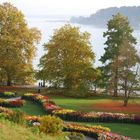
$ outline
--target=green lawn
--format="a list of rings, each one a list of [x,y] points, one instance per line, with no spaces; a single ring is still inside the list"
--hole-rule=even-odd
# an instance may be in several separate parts
[[[98,111],[94,106],[94,104],[99,103],[104,103],[112,101],[112,102],[117,101],[117,102],[121,102],[123,106],[123,102],[121,98],[117,97],[117,98],[109,96],[96,96],[85,98],[73,98],[61,96],[49,95],[48,95],[50,99],[51,99],[57,103],[55,104],[57,104],[62,107],[64,108],[78,110],[85,112],[94,111]],[[130,99],[129,103],[136,104],[140,105],[140,98],[136,99]],[[102,111],[101,109],[100,111]]]
[[[111,130],[111,132],[117,133],[122,135],[132,137],[130,138],[140,139],[140,125],[134,124],[129,124],[115,123],[81,123],[79,124],[94,125],[99,125],[110,128]]]
[[[14,110],[19,110],[25,112],[26,114],[33,115],[45,115],[46,113],[45,112],[39,104],[36,104],[30,101],[26,101],[25,105],[23,107],[17,108],[11,108]]]
[[[99,97],[97,96],[85,98],[73,98],[61,96],[49,95],[49,99],[50,97],[53,101],[57,102],[55,103],[65,108],[67,108],[72,109],[85,111],[85,107],[86,109],[86,111],[91,111],[92,108],[87,108],[87,106],[89,106],[91,104],[101,102],[105,102],[110,100],[111,99]]]

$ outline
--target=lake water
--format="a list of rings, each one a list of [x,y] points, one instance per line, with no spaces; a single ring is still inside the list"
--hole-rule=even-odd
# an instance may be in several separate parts
[[[34,67],[37,68],[38,63],[39,65],[39,60],[42,55],[44,54],[43,45],[43,44],[48,42],[50,38],[53,34],[54,30],[55,29],[59,28],[67,23],[68,22],[55,22],[55,20],[67,20],[70,18],[68,17],[57,17],[51,16],[53,17],[48,16],[47,18],[45,17],[37,17],[33,16],[35,17],[28,17],[26,18],[28,23],[29,27],[36,27],[41,30],[42,34],[42,38],[40,44],[37,45],[37,54],[35,59],[33,63],[34,63]],[[96,55],[95,66],[98,66],[102,64],[99,61],[100,56],[103,55],[104,51],[104,47],[105,47],[104,43],[106,40],[107,39],[103,38],[103,32],[107,30],[108,29],[97,28],[92,26],[76,24],[70,24],[72,25],[80,27],[81,31],[86,31],[90,33],[91,35],[91,41],[93,48],[92,48]],[[134,30],[134,35],[137,39],[137,43],[138,42],[136,47],[140,52],[140,30],[136,30],[135,32]]]

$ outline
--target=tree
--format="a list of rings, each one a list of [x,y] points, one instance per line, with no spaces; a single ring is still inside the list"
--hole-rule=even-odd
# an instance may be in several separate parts
[[[46,81],[49,81],[53,86],[58,87],[62,87],[64,88],[66,93],[71,95],[78,96],[83,96],[88,92],[92,85],[93,80],[95,80],[96,75],[96,71],[93,67],[93,64],[95,56],[91,48],[91,44],[89,40],[90,36],[90,34],[86,32],[81,33],[78,27],[73,27],[68,24],[55,31],[54,34],[48,43],[44,45],[45,50],[47,51],[45,55],[41,58],[40,63],[40,70],[44,72],[43,77],[45,77]]]
[[[110,84],[109,85],[113,86],[110,88],[113,89],[114,95],[115,96],[119,95],[118,94],[118,80],[119,82],[118,75],[119,62],[118,58],[119,54],[120,47],[121,48],[124,41],[124,40],[128,40],[126,41],[129,42],[130,45],[132,45],[136,44],[136,40],[133,36],[132,33],[133,31],[129,24],[128,18],[123,16],[122,15],[118,13],[119,14],[114,15],[112,19],[109,20],[107,25],[108,29],[104,34],[103,36],[107,38],[107,40],[104,44],[108,46],[105,48],[105,52],[103,56],[102,56],[100,60],[104,65],[104,74],[107,78],[106,82]]]
[[[124,106],[127,106],[128,102],[129,99],[131,95],[135,95],[133,94],[134,92],[136,87],[139,86],[139,81],[138,77],[139,71],[139,66],[140,62],[138,54],[134,46],[133,46],[126,40],[124,40],[124,43],[123,43],[121,48],[119,52],[118,60],[119,62],[119,66],[118,70],[119,72],[118,77],[119,81],[119,85],[121,88],[121,89],[124,93]]]
[[[33,71],[32,61],[35,55],[36,49],[35,45],[40,39],[41,34],[39,30],[35,28],[28,28],[27,24],[24,18],[24,15],[15,7],[9,3],[4,3],[0,5],[0,54],[0,72],[4,73],[3,75],[3,79],[7,80],[7,85],[10,86],[12,82],[17,83],[25,83],[32,79]]]

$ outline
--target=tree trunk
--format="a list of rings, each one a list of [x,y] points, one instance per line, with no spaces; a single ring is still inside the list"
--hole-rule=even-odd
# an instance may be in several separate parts
[[[11,79],[9,77],[7,81],[7,86],[11,86]]]
[[[124,82],[124,105],[122,106],[126,107],[128,105],[129,95],[127,84],[127,76]]]
[[[94,92],[97,93],[97,85],[95,83],[94,88],[95,86]]]
[[[45,87],[45,80],[43,80],[43,87]]]
[[[124,88],[125,96],[124,94],[125,98],[127,98],[127,89],[128,91],[127,86],[127,80],[126,78]]]
[[[130,98],[126,97],[125,97],[123,106],[126,107],[128,104],[128,99]]]
[[[114,85],[114,96],[117,97],[118,95],[118,70],[117,68],[115,72]]]

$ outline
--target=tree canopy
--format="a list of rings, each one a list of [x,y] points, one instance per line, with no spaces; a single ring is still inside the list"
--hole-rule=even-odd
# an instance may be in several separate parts
[[[45,48],[46,54],[41,58],[40,62],[40,66],[41,70],[40,69],[41,74],[42,72],[45,74],[42,74],[46,81],[49,81],[53,86],[58,87],[62,87],[67,90],[67,94],[69,92],[70,95],[75,94],[75,96],[80,93],[81,96],[87,93],[96,77],[97,73],[97,72],[93,67],[93,66],[95,55],[92,51],[91,46],[92,48],[90,41],[89,42],[90,37],[90,34],[86,32],[80,32],[79,28],[77,27],[72,27],[72,26],[68,24],[55,31],[53,35],[47,44],[44,45],[44,50]]]
[[[118,72],[119,66],[119,55],[121,51],[120,51],[121,49],[124,45],[124,41],[128,43],[131,47],[132,46],[136,44],[136,40],[133,36],[132,34],[133,30],[129,24],[128,18],[118,13],[119,14],[114,15],[112,19],[109,20],[107,26],[108,26],[108,30],[105,32],[104,33],[104,37],[108,38],[107,39],[107,42],[106,40],[105,45],[107,45],[107,47],[105,47],[105,51],[104,55],[103,55],[100,60],[104,65],[104,77],[108,77],[106,80],[106,82],[112,86],[111,88],[114,90],[114,95],[117,96],[118,89],[118,85],[119,77],[118,79],[119,70]]]
[[[41,34],[39,30],[35,28],[30,28],[28,27],[26,22],[24,16],[21,11],[20,11],[15,7],[9,3],[4,3],[0,5],[0,68],[1,82],[3,82],[7,81],[7,85],[11,85],[11,82],[25,83],[32,80],[32,76],[33,70],[32,61],[35,55],[36,49],[35,44],[40,40]]]

